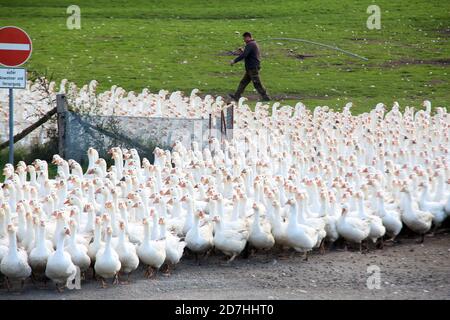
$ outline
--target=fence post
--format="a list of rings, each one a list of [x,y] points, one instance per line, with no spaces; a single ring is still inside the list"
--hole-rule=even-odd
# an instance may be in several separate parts
[[[211,138],[212,122],[212,115],[210,112],[209,117],[209,126],[208,124],[209,130],[209,136],[208,140],[209,139]]]
[[[221,124],[221,139],[223,143],[223,137],[225,134],[225,139],[227,139],[227,131],[225,115],[223,110],[221,110],[221,116],[220,114]]]
[[[63,158],[65,158],[65,148],[66,142],[65,144],[66,132],[66,112],[68,111],[67,104],[67,100],[65,94],[57,94],[56,97],[57,116],[58,136],[58,154]]]
[[[227,108],[226,119],[227,119],[226,123],[227,131],[227,138],[233,138],[234,120],[234,105],[232,104],[231,106]]]

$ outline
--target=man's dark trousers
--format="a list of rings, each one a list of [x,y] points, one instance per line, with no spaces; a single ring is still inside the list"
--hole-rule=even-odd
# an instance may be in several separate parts
[[[244,75],[244,76],[240,82],[237,90],[235,94],[235,96],[238,100],[240,98],[246,87],[250,82],[253,82],[253,84],[258,93],[264,98],[268,98],[266,91],[261,82],[259,75],[259,69],[255,68],[256,69],[247,69]]]

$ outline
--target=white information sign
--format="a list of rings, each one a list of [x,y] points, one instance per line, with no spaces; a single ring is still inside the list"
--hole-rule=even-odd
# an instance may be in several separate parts
[[[26,69],[22,68],[0,68],[0,88],[11,88],[24,89],[26,86]]]

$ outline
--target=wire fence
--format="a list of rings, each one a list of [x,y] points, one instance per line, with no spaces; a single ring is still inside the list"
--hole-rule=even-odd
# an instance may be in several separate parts
[[[222,140],[232,138],[233,120],[233,107],[226,108],[219,117],[211,116],[207,118],[182,118],[111,116],[101,116],[78,113],[68,110],[65,99],[58,98],[58,109],[59,153],[67,159],[73,159],[82,164],[88,163],[86,150],[90,147],[95,148],[101,157],[107,158],[107,152],[112,147],[134,148],[141,154],[152,162],[154,148],[170,149],[175,142],[179,141],[188,148],[195,140],[202,148],[208,145],[209,138],[214,137]]]

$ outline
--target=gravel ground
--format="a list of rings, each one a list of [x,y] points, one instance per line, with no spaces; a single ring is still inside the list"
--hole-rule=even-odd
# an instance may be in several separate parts
[[[450,299],[450,232],[444,232],[432,237],[426,237],[424,244],[418,244],[414,238],[402,238],[399,244],[386,244],[383,250],[376,249],[364,254],[351,250],[347,251],[335,250],[327,251],[324,255],[314,252],[306,262],[299,253],[290,258],[288,253],[258,253],[247,259],[240,258],[229,264],[219,254],[209,257],[198,265],[193,258],[185,257],[168,278],[160,274],[153,280],[144,279],[142,267],[132,274],[130,284],[114,286],[110,284],[107,289],[101,289],[99,283],[91,279],[82,282],[81,290],[67,290],[59,294],[52,284],[43,289],[38,289],[28,280],[22,292],[7,292],[2,285],[0,292],[0,299]],[[373,265],[380,267],[380,289],[368,289],[367,280],[370,275],[366,269]]]

